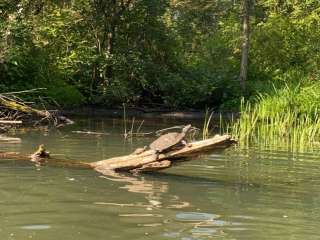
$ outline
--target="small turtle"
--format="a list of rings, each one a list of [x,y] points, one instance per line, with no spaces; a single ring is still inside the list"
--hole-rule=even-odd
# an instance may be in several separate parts
[[[161,136],[149,145],[150,149],[154,150],[158,153],[160,153],[168,151],[174,147],[180,145],[180,144],[187,145],[185,140],[184,139],[187,133],[191,128],[191,126],[190,124],[186,126],[183,129],[181,133],[175,132],[173,132],[167,133]]]
[[[44,148],[44,144],[40,144],[42,145],[39,145],[38,150],[34,153],[31,155],[31,161],[36,162],[44,162],[44,159],[49,158],[50,153],[46,151],[45,146]]]

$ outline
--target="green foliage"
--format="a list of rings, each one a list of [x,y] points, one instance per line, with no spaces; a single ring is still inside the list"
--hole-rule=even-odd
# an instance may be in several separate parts
[[[252,99],[257,96],[257,92],[274,96],[275,100],[282,94],[287,94],[286,85],[290,86],[306,86],[305,81],[317,81],[319,73],[320,53],[320,24],[319,0],[301,1],[277,1],[273,0],[251,1],[251,30],[249,60],[249,75],[246,92],[240,90],[238,81],[241,53],[241,40],[240,1],[219,0],[215,1],[159,0],[106,1],[88,0],[60,1],[2,0],[0,4],[0,85],[1,91],[20,90],[46,86],[50,95],[64,105],[85,103],[100,104],[111,106],[123,104],[146,106],[159,105],[168,107],[183,108],[193,107],[200,108],[207,106],[222,110],[240,110],[240,98]],[[301,109],[309,113],[309,108],[314,109],[319,98],[306,87],[299,95],[299,103],[308,102]],[[281,94],[273,91],[274,86]]]
[[[63,82],[59,83],[61,84],[54,83],[57,85],[50,86],[48,87],[47,92],[48,101],[49,103],[53,101],[61,106],[77,106],[83,104],[85,100],[84,97],[74,86],[68,85]]]

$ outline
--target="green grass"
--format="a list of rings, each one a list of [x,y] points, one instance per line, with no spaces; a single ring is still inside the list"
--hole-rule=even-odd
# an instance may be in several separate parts
[[[252,101],[245,102],[243,99],[241,105],[241,113],[240,118],[232,122],[229,126],[234,137],[238,139],[240,144],[244,145],[255,144],[261,144],[265,146],[284,147],[294,150],[303,150],[307,148],[312,148],[319,145],[320,139],[320,115],[318,109],[320,109],[320,83],[313,83],[306,86],[297,85],[293,86],[286,85],[283,89],[275,89],[272,94],[260,94]]]
[[[204,140],[209,138],[210,136],[210,125],[212,120],[213,114],[213,112],[209,113],[210,111],[207,109],[206,109],[204,121],[202,131],[202,139]]]

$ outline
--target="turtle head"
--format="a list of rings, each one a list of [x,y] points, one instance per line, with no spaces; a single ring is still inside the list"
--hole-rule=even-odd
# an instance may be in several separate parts
[[[182,130],[183,133],[187,133],[191,128],[192,127],[191,124],[189,124],[185,126]]]
[[[40,144],[38,148],[38,151],[44,151],[45,149],[45,145],[44,144]]]

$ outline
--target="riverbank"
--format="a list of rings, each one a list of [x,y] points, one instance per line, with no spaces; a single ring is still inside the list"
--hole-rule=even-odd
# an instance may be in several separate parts
[[[148,118],[176,119],[203,120],[206,115],[206,111],[194,110],[179,110],[165,109],[143,108],[126,108],[125,113],[126,117],[133,118],[131,117]],[[85,116],[98,117],[110,117],[123,118],[124,114],[124,108],[111,108],[88,106],[81,107],[70,109],[63,109],[59,111],[63,115],[72,117],[73,116],[77,116],[81,117]],[[229,119],[239,117],[240,114],[235,112],[213,112],[213,119],[219,119],[222,115],[224,119]]]

